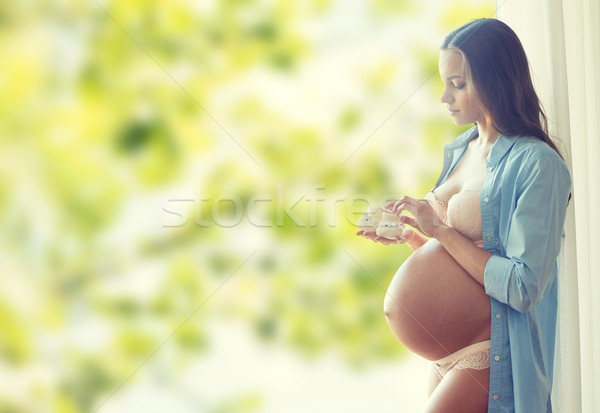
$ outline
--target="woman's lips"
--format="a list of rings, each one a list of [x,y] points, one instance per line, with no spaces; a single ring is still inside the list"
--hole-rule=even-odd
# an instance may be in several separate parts
[[[459,112],[459,110],[454,110],[450,109],[449,108],[450,116],[453,116]]]

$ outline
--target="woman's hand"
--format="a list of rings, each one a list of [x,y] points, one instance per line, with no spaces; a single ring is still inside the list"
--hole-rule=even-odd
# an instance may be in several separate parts
[[[384,208],[400,217],[400,223],[410,225],[425,235],[429,237],[435,238],[438,233],[439,229],[446,226],[440,219],[429,202],[423,199],[416,199],[405,196],[398,200],[389,202]],[[405,210],[411,213],[413,218],[402,214]]]
[[[404,244],[410,242],[414,235],[414,230],[403,226],[403,235],[398,237],[394,239],[390,239],[378,236],[374,233],[366,233],[363,231],[358,231],[356,235],[361,236],[374,242],[379,243],[386,245]]]

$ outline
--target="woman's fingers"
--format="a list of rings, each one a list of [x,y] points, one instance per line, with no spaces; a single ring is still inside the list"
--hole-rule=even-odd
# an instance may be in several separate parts
[[[417,205],[418,207],[419,200],[406,196],[405,196],[395,201],[389,202],[385,207],[392,213],[399,215],[405,210],[409,211],[414,215]]]
[[[400,236],[394,239],[390,239],[378,236],[374,233],[366,233],[363,231],[359,231],[355,234],[358,236],[361,236],[374,242],[384,244],[382,245],[386,245],[401,244],[405,242],[405,238]]]
[[[404,239],[401,237],[397,237],[394,239],[390,239],[378,236],[377,236],[375,240],[374,241],[378,243],[380,243],[384,245],[391,245],[400,244],[404,243]]]
[[[395,200],[391,201],[384,205],[384,208],[387,209],[391,209],[397,201],[398,200]]]
[[[431,228],[436,222],[434,217],[435,213],[427,200],[419,199],[405,196],[400,199],[388,202],[384,207],[388,212],[399,216],[399,222],[402,226],[406,224],[426,235],[433,232]],[[386,245],[404,243],[406,242],[407,237],[398,237],[395,239],[389,239],[378,237],[371,233],[365,234],[359,231],[357,234],[376,242],[381,243]],[[402,214],[403,211],[408,211],[412,216]],[[428,224],[423,225],[424,222]]]
[[[399,218],[400,224],[407,224],[411,226],[416,227],[418,226],[417,222],[415,218],[404,215],[400,215]]]
[[[420,232],[428,236],[432,236],[435,234],[440,223],[437,215],[428,201],[423,199],[417,199],[405,196],[395,201],[389,202],[385,207],[388,212],[398,215],[401,224],[408,224]],[[403,211],[407,211],[413,216],[402,215]]]
[[[377,242],[377,240],[378,236],[374,233],[373,232],[369,232],[367,233],[363,231],[360,231],[356,234],[370,240]]]
[[[385,245],[392,245],[401,244],[405,242],[404,238],[400,236],[399,236],[394,239],[390,239],[381,237],[376,238],[378,239],[375,241]]]

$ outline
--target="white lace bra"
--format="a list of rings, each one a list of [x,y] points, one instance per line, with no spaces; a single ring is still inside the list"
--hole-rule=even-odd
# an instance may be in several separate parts
[[[425,198],[431,203],[441,221],[455,229],[479,246],[483,246],[480,202],[479,200],[480,190],[472,189],[468,189],[457,193],[450,198],[447,205],[443,202],[438,200],[433,192],[433,190],[429,192]]]

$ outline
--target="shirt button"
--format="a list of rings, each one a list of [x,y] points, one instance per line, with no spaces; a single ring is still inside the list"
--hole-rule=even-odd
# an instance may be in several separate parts
[[[493,395],[493,399],[496,400],[498,400],[499,396],[497,395]]]
[[[490,171],[493,171],[494,167],[493,169],[493,166],[491,166],[487,169]]]
[[[500,355],[499,357],[498,355],[494,357],[495,362],[496,361],[500,361]]]
[[[491,237],[488,236],[486,239],[489,243],[491,241]]]
[[[489,198],[485,197],[487,198],[484,198],[484,202],[487,203],[489,202]]]
[[[502,317],[501,316],[498,312],[496,315],[495,313],[495,317],[498,319]]]

